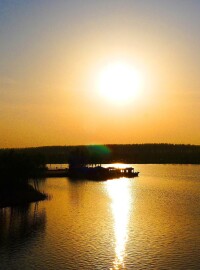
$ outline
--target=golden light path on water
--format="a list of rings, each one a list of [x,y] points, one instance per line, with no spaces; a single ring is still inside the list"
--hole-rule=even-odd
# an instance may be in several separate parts
[[[124,269],[124,259],[126,255],[126,243],[128,239],[128,230],[131,205],[132,199],[130,187],[130,180],[125,178],[120,178],[122,179],[115,180],[111,180],[107,181],[107,186],[106,184],[107,191],[111,199],[111,207],[114,221],[115,243],[115,259],[113,263],[115,267],[110,269]]]

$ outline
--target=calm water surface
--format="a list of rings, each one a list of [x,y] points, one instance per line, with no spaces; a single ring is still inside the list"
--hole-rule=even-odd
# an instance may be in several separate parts
[[[41,189],[52,196],[52,200],[29,205],[23,208],[6,208],[0,210],[0,269],[81,269],[85,270],[98,269],[200,269],[200,165],[136,165],[135,169],[141,172],[139,178],[111,180],[103,182],[81,181],[71,181],[67,178],[50,178],[41,184]]]

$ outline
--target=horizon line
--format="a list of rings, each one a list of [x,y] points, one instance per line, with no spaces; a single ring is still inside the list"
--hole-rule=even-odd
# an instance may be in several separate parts
[[[162,145],[179,146],[186,146],[199,147],[200,145],[200,144],[192,144],[186,143],[188,144],[182,143],[118,143],[110,144],[112,143],[106,144],[102,144],[99,143],[95,144],[86,144],[68,145],[46,145],[36,146],[18,147],[10,147],[0,148],[0,150],[16,150],[25,149],[42,148],[59,147],[75,147],[92,146],[102,146],[126,145]]]

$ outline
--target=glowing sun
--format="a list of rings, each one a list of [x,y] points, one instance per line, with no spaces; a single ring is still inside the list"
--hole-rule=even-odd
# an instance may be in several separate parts
[[[131,100],[137,95],[141,85],[141,76],[138,70],[133,67],[132,66],[125,63],[121,63],[117,62],[118,63],[113,63],[108,65],[100,72],[98,80],[98,87],[100,92],[103,96],[109,100],[113,101],[115,103],[119,103],[123,104]]]

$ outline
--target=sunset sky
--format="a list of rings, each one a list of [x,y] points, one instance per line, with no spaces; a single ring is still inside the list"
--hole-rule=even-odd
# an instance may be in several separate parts
[[[65,145],[135,143],[171,143],[200,144],[200,0],[192,0],[72,0],[0,0],[0,148],[7,147],[23,147],[49,145]]]

